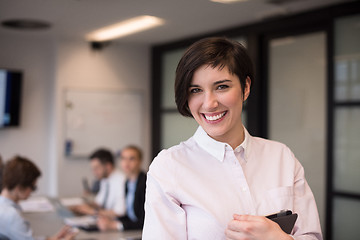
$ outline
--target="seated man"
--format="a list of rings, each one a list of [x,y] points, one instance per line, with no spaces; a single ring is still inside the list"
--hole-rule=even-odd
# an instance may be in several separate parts
[[[32,192],[36,190],[37,179],[40,177],[41,173],[37,166],[29,160],[18,156],[16,156],[5,164],[3,171],[3,187],[0,198],[0,239],[23,240],[33,240],[32,231],[27,221],[22,216],[21,209],[18,203],[20,200],[24,200],[28,198]],[[73,239],[76,233],[72,231],[70,227],[64,227],[59,233],[47,239],[54,240],[58,240],[63,239],[68,240]],[[49,224],[49,222],[44,222],[44,225]]]
[[[142,152],[138,147],[134,146],[128,146],[121,151],[120,159],[120,163],[121,167],[125,174],[127,179],[125,184],[126,206],[126,214],[118,216],[115,220],[105,216],[100,216],[98,219],[98,225],[99,229],[103,231],[108,230],[119,230],[142,229],[144,221],[145,212],[144,210],[145,196],[146,178],[146,174],[141,171],[142,157]]]
[[[125,176],[119,171],[115,169],[114,163],[114,159],[112,154],[109,150],[103,149],[99,149],[93,153],[90,157],[90,164],[94,175],[96,179],[100,180],[100,189],[95,198],[95,202],[91,204],[86,204],[75,206],[71,208],[74,212],[82,214],[91,215],[100,214],[105,215],[110,217],[114,217],[125,213],[125,191],[124,187],[125,181]]]

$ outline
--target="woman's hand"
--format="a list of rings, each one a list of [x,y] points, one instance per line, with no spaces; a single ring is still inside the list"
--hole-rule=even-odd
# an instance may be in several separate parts
[[[289,240],[294,240],[290,236],[283,231],[278,224],[263,216],[240,215],[234,214],[233,219],[229,223],[225,233],[228,240]]]

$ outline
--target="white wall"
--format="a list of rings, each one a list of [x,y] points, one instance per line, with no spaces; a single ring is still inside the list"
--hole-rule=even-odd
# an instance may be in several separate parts
[[[39,193],[46,193],[49,188],[48,184],[49,174],[47,170],[49,165],[49,126],[49,118],[51,107],[51,93],[53,89],[52,67],[53,65],[53,45],[51,41],[39,39],[17,38],[11,38],[4,36],[0,36],[0,67],[19,69],[24,72],[21,115],[21,124],[20,128],[0,129],[0,153],[5,160],[17,154],[30,158],[39,166],[43,174],[41,179],[38,184],[39,189]]]
[[[29,157],[41,168],[43,175],[39,182],[38,194],[69,196],[75,196],[81,194],[82,189],[81,182],[82,177],[91,175],[87,159],[65,159],[63,152],[63,93],[66,88],[91,89],[139,89],[143,91],[145,100],[144,113],[146,125],[144,126],[145,146],[143,146],[145,159],[144,168],[146,169],[149,163],[150,149],[150,75],[149,64],[150,56],[148,47],[128,44],[113,44],[102,50],[97,52],[92,51],[86,42],[73,40],[61,40],[55,41],[47,39],[37,39],[14,36],[0,36],[0,67],[20,69],[24,71],[24,79],[21,126],[17,128],[0,130],[0,153],[5,160],[16,154],[20,154]]]

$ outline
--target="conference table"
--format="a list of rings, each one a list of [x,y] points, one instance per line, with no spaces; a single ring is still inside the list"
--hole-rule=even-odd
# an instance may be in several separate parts
[[[48,237],[53,235],[59,231],[64,224],[64,218],[75,216],[67,208],[61,205],[57,199],[49,199],[53,205],[55,210],[46,212],[26,212],[23,214],[25,218],[30,224],[33,231],[33,235],[36,237]],[[78,240],[134,240],[141,239],[142,232],[140,230],[130,231],[126,231],[92,232],[88,232],[80,230],[78,234],[75,239]]]

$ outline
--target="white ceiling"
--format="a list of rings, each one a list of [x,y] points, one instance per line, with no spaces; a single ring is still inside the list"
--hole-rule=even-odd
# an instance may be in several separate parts
[[[279,4],[268,3],[275,0],[250,0],[233,4],[223,4],[211,2],[207,0],[0,0],[0,21],[14,18],[27,19],[37,19],[49,21],[53,25],[50,30],[42,31],[21,31],[6,29],[0,25],[0,35],[16,35],[33,37],[58,38],[78,38],[83,39],[86,34],[99,28],[130,18],[141,15],[152,15],[162,18],[167,22],[163,26],[117,40],[123,42],[130,42],[146,44],[157,44],[215,31],[259,21],[263,21],[264,17],[268,17],[275,14],[293,14],[307,10],[352,0],[276,0],[285,3]]]

